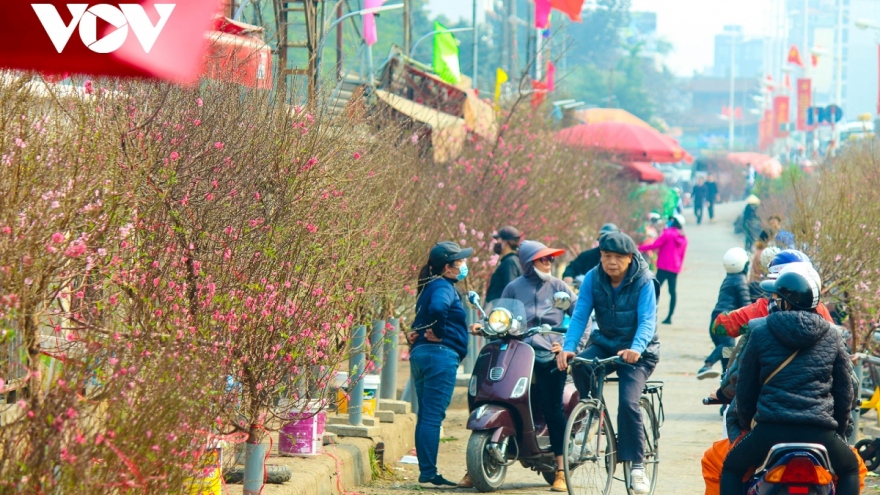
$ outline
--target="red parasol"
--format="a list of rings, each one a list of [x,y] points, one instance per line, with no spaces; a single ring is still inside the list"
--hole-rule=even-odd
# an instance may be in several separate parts
[[[618,122],[606,121],[593,124],[582,124],[561,130],[556,134],[557,140],[569,145],[579,147],[604,151],[614,155],[623,160],[637,162],[657,162],[666,163],[693,160],[687,152],[673,139],[660,133],[655,129],[633,124]]]
[[[195,83],[203,66],[203,55],[207,40],[205,35],[221,5],[219,0],[188,0],[184,2],[162,3],[152,0],[133,1],[125,4],[77,4],[64,0],[45,0],[40,3],[17,1],[4,3],[4,17],[15,22],[7,22],[0,34],[0,67],[39,71],[50,74],[73,73],[110,76],[159,78],[184,83]]]
[[[643,182],[656,183],[664,182],[665,178],[660,170],[656,169],[651,163],[641,162],[631,162],[622,164],[625,168],[637,174],[639,180]]]

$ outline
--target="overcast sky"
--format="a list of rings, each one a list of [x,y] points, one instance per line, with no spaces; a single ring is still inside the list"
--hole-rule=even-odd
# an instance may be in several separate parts
[[[714,35],[722,31],[725,24],[738,24],[743,25],[747,36],[763,36],[771,23],[770,8],[771,0],[632,0],[632,11],[649,11],[658,13],[658,33],[673,43],[674,51],[667,60],[667,65],[678,75],[690,75],[696,70],[700,70],[713,65]],[[436,13],[442,13],[453,20],[458,18],[471,19],[472,0],[429,0],[429,7]]]

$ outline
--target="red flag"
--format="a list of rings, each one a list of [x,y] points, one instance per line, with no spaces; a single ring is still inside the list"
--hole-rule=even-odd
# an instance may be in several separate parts
[[[792,88],[789,74],[786,73],[784,77],[784,88],[790,92]]]
[[[194,0],[170,4],[155,0],[143,0],[120,4],[74,4],[66,0],[45,0],[39,4],[17,1],[4,3],[4,18],[15,21],[6,24],[0,34],[0,67],[61,74],[70,73],[130,77],[154,77],[182,83],[193,83],[198,80],[208,39],[205,35],[221,6],[219,0]]]
[[[582,21],[581,12],[583,6],[584,0],[549,0],[552,8],[564,13],[573,21],[580,22]]]
[[[548,88],[546,83],[539,81],[532,81],[532,88],[531,105],[533,109],[538,108],[545,100]]]
[[[804,65],[799,52],[796,45],[792,45],[789,51],[787,62],[797,65],[803,68]]]
[[[547,92],[555,92],[555,77],[556,67],[552,62],[548,62],[547,67],[546,81],[547,87]]]
[[[734,114],[734,118],[738,120],[742,120],[743,118],[742,107],[736,107],[735,110]]]
[[[730,118],[731,114],[731,112],[730,107],[726,106],[723,106],[722,108],[721,115],[726,117]]]
[[[547,29],[549,22],[551,7],[551,0],[535,0],[535,27],[539,29]]]
[[[811,55],[811,63],[813,68],[817,67],[819,60],[819,58],[817,54],[813,53]]]

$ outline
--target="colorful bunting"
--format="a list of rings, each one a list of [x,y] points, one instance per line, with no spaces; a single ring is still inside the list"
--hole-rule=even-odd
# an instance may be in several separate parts
[[[499,104],[501,93],[501,87],[503,83],[508,81],[508,76],[506,72],[500,67],[496,69],[496,79],[494,99],[495,107],[496,112],[500,110],[500,104]]]
[[[375,19],[375,14],[369,13],[362,16],[363,18],[363,34],[365,42],[368,46],[372,46],[378,41],[378,37]],[[385,0],[365,0],[364,5],[365,9],[368,9],[382,6]]]

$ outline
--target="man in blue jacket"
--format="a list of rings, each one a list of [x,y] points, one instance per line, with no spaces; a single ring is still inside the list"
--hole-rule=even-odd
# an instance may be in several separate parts
[[[594,309],[598,329],[590,334],[588,347],[578,356],[587,359],[602,359],[617,355],[627,364],[614,367],[619,377],[619,405],[618,410],[619,460],[631,462],[632,491],[636,494],[647,494],[650,490],[650,482],[644,468],[644,436],[639,401],[644,386],[659,360],[659,342],[656,330],[656,304],[659,287],[653,274],[640,256],[633,256],[639,252],[636,244],[627,234],[613,231],[600,237],[601,264],[585,276],[563,348],[556,358],[560,370],[566,369],[585,330],[590,316]],[[590,366],[574,367],[573,378],[582,397],[595,395],[591,389]]]

